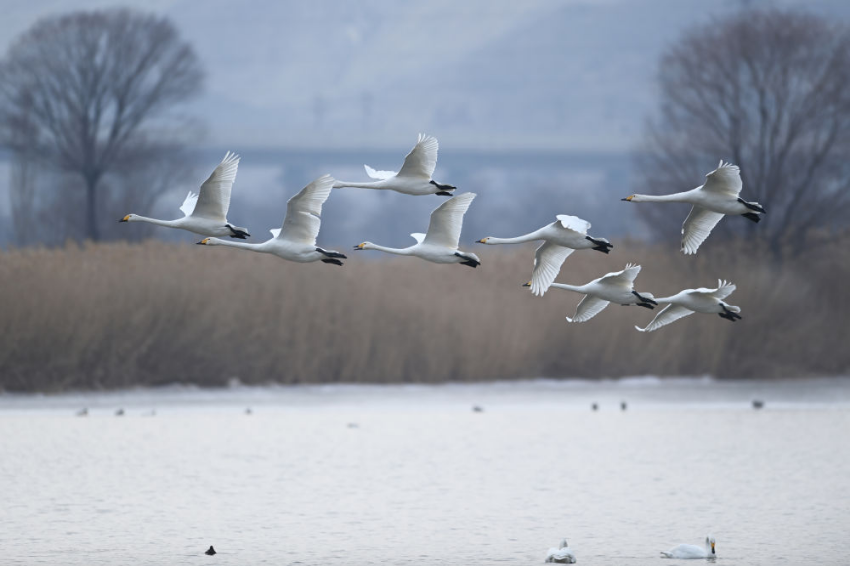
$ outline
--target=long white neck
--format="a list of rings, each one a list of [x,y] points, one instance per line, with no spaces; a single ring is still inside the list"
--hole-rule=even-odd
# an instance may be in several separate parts
[[[633,195],[632,202],[691,202],[690,198],[692,191],[688,191],[666,195],[647,195],[637,194]]]
[[[367,249],[371,249],[393,254],[398,255],[411,255],[411,248],[404,248],[402,249],[386,247],[375,244],[371,244]]]
[[[375,189],[379,189],[383,188],[383,181],[367,182],[353,182],[335,181],[332,188],[341,188],[345,187],[358,188]]]
[[[179,220],[164,220],[135,215],[130,221],[134,222],[138,221],[145,222],[161,226],[170,227],[179,227]]]
[[[587,293],[583,286],[576,286],[567,284],[559,283],[552,283],[551,286],[552,287],[563,289],[576,292],[583,293]]]
[[[257,243],[238,242],[231,240],[227,240],[216,238],[210,238],[211,245],[215,245],[245,249],[250,251],[259,252],[266,252],[265,246],[267,242]]]
[[[486,244],[490,245],[507,244],[516,244],[534,241],[541,238],[538,234],[541,230],[538,230],[531,233],[511,238],[502,238],[490,237],[486,238]]]

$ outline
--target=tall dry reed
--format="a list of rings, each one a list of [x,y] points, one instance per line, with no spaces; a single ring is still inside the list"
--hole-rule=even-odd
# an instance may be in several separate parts
[[[580,284],[632,262],[644,265],[636,287],[662,297],[689,287],[712,286],[722,277],[739,285],[729,302],[742,307],[743,320],[733,324],[712,315],[695,315],[648,335],[637,332],[633,325],[645,325],[658,311],[612,305],[586,324],[567,324],[580,296],[554,288],[538,299],[520,285],[530,277],[533,246],[476,248],[484,263],[477,269],[352,251],[345,266],[293,264],[268,255],[161,243],[88,245],[0,252],[0,387],[8,391],[55,391],[73,388],[111,388],[184,382],[215,386],[237,377],[245,383],[297,383],[360,382],[385,383],[490,380],[536,377],[609,377],[631,375],[713,375],[721,377],[772,377],[846,373],[850,364],[847,327],[848,301],[845,288],[849,273],[845,240],[792,262],[774,263],[765,254],[742,243],[729,245],[709,241],[695,258],[682,256],[674,245],[653,246],[619,241],[610,256],[587,251],[577,252],[565,262],[558,281]]]

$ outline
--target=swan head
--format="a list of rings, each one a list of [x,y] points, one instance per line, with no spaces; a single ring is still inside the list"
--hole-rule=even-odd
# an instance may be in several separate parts
[[[716,555],[715,548],[715,540],[713,536],[709,535],[706,538],[706,549],[710,551],[712,555]]]
[[[476,243],[487,244],[488,244],[491,237],[486,237],[476,241]]]
[[[361,250],[374,249],[374,244],[370,242],[366,241],[354,246],[354,250]]]
[[[213,238],[207,237],[198,242],[197,241],[197,245],[217,245],[218,243],[217,239]]]
[[[567,540],[564,537],[561,542],[559,546],[559,549],[567,548],[568,546]]]
[[[125,222],[138,221],[138,215],[134,214],[128,214],[119,220],[119,222]]]

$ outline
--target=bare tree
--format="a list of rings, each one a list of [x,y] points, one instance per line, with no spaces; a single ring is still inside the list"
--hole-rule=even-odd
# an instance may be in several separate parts
[[[179,138],[180,121],[170,110],[198,93],[203,81],[203,70],[191,46],[182,40],[174,26],[165,18],[124,9],[80,12],[40,20],[19,38],[0,63],[0,144],[7,146],[21,163],[38,162],[81,177],[85,190],[85,234],[94,241],[100,239],[101,231],[98,221],[100,187],[105,175],[134,160],[140,150],[149,151],[153,140]]]
[[[767,213],[762,224],[728,221],[718,226],[720,234],[740,233],[767,241],[775,254],[784,249],[796,253],[808,242],[847,222],[850,205],[850,177],[847,158],[850,142],[850,35],[847,27],[809,13],[772,10],[747,10],[690,30],[661,57],[660,68],[660,112],[649,124],[644,149],[638,159],[640,173],[636,192],[659,193],[678,192],[698,186],[721,158],[740,165],[745,198],[765,205]],[[669,209],[648,206],[640,209],[651,221],[651,227],[668,236],[673,224],[679,225],[685,216],[671,215]]]

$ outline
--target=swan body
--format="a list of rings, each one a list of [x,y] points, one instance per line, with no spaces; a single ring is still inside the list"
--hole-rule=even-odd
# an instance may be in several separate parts
[[[669,297],[654,299],[658,303],[664,303],[669,305],[658,313],[651,323],[644,328],[634,327],[640,332],[650,332],[696,312],[711,314],[713,313],[733,322],[742,318],[739,314],[741,311],[740,307],[727,304],[723,299],[729,296],[736,289],[735,285],[718,279],[718,287],[714,289],[702,288],[684,290],[677,294]]]
[[[162,226],[181,229],[205,236],[226,237],[245,239],[250,236],[247,229],[230,224],[226,218],[230,202],[232,186],[236,176],[240,157],[228,151],[223,159],[210,176],[202,185],[197,194],[190,191],[180,208],[185,217],[173,220],[162,220],[131,214],[125,216],[118,222],[145,222]]]
[[[435,194],[446,196],[451,196],[457,187],[436,182],[432,178],[433,173],[436,166],[438,150],[438,142],[436,138],[419,133],[418,142],[406,157],[403,166],[398,172],[392,171],[378,171],[364,164],[368,176],[376,180],[371,182],[357,182],[335,181],[333,188],[339,188],[348,187],[396,191],[405,194],[417,196]]]
[[[531,282],[531,290],[534,295],[542,296],[553,282],[566,258],[575,250],[586,249],[593,249],[607,254],[613,246],[607,239],[588,236],[587,232],[591,226],[589,222],[574,216],[558,215],[556,221],[533,232],[513,238],[484,237],[476,242],[489,245],[514,244],[540,240],[545,241],[536,250]]]
[[[760,215],[766,212],[758,202],[748,202],[739,197],[743,185],[739,167],[721,160],[718,168],[706,175],[706,183],[689,191],[667,195],[647,195],[635,194],[621,200],[633,202],[676,202],[693,204],[692,208],[682,227],[682,250],[686,255],[695,254],[700,246],[707,238],[712,230],[725,215],[736,215],[743,216],[754,222],[760,222]]]
[[[576,556],[568,546],[566,539],[563,538],[558,548],[550,548],[545,561],[547,563],[566,563],[571,564],[576,563]]]
[[[476,195],[472,193],[464,193],[453,197],[443,203],[432,212],[429,227],[426,234],[416,233],[410,235],[417,240],[417,244],[403,249],[385,247],[369,242],[364,242],[354,247],[355,250],[376,250],[397,255],[414,256],[435,263],[458,263],[475,268],[482,263],[476,254],[460,251],[458,247],[462,226],[463,217]]]
[[[661,555],[668,558],[683,559],[697,559],[716,558],[715,545],[715,539],[709,535],[706,537],[704,546],[693,545],[689,544],[681,544],[673,548],[666,552],[662,551]]]
[[[281,228],[270,230],[272,238],[264,242],[255,244],[229,241],[211,237],[203,239],[199,244],[212,246],[216,245],[239,248],[261,253],[269,253],[290,261],[305,263],[319,261],[342,266],[340,259],[346,259],[346,256],[338,252],[321,248],[316,245],[316,239],[320,228],[322,206],[329,196],[333,185],[333,178],[329,175],[324,175],[308,185],[288,201],[286,215]]]
[[[573,318],[566,317],[567,322],[584,322],[591,319],[608,306],[611,302],[622,305],[631,305],[635,304],[653,310],[657,303],[651,293],[639,293],[634,290],[634,281],[641,269],[640,265],[627,264],[624,270],[607,274],[584,285],[576,286],[552,282],[551,287],[577,292],[585,295],[578,305]],[[531,282],[524,284],[531,287]]]

